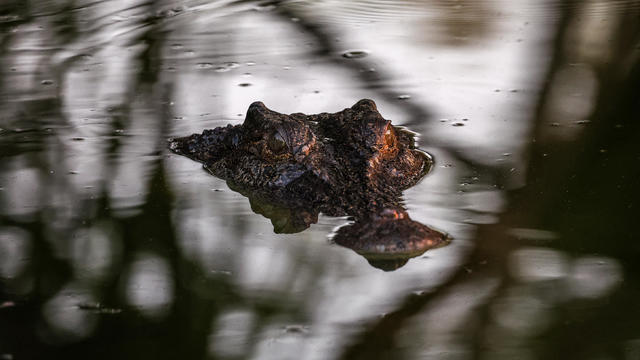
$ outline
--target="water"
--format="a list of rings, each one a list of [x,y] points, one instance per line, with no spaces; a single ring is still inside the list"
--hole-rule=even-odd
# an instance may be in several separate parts
[[[507,1],[215,1],[43,1],[3,1],[0,12],[0,359],[65,358],[356,359],[365,358],[420,359],[517,358],[640,359],[640,278],[637,222],[639,165],[637,95],[640,90],[638,1],[535,2]],[[383,116],[418,133],[420,147],[436,156],[436,167],[422,182],[404,193],[411,218],[453,235],[451,245],[427,252],[394,271],[381,271],[354,252],[330,242],[331,234],[348,220],[324,216],[307,230],[294,234],[275,234],[270,220],[253,212],[248,200],[190,160],[168,152],[166,139],[242,121],[248,105],[257,99],[279,112],[337,112],[363,98],[374,98]]]

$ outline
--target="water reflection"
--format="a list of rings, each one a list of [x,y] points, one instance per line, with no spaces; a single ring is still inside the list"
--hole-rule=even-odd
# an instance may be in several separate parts
[[[115,2],[55,1],[5,1],[0,4],[0,342],[1,358],[86,357],[101,348],[109,358],[402,358],[441,357],[444,353],[461,358],[551,358],[563,353],[578,359],[638,357],[638,246],[635,230],[638,193],[637,100],[639,79],[637,1],[554,1],[534,5],[520,2],[322,1]],[[418,132],[420,146],[434,154],[439,165],[428,178],[404,194],[413,219],[451,232],[457,241],[436,253],[414,258],[394,273],[375,270],[359,256],[331,244],[325,236],[346,221],[322,216],[308,231],[292,235],[273,235],[270,221],[254,214],[247,200],[193,165],[163,151],[167,137],[239,122],[247,104],[259,99],[286,113],[313,113],[350,106],[359,98],[374,98],[389,118]],[[341,54],[352,49],[367,49],[367,57],[347,59]],[[111,315],[86,308],[119,310]]]

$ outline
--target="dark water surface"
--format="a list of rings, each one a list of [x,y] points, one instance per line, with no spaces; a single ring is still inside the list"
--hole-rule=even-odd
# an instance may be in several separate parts
[[[0,4],[0,359],[377,359],[640,359],[640,209],[638,180],[640,176],[640,1],[447,1],[333,0],[283,1],[3,0]],[[422,182],[404,193],[412,218],[453,235],[451,245],[427,252],[394,271],[381,271],[355,252],[331,243],[331,233],[349,220],[322,216],[317,224],[298,234],[275,234],[270,220],[253,212],[247,198],[229,189],[224,181],[208,175],[199,164],[168,152],[166,139],[242,121],[248,104],[258,99],[279,112],[336,112],[363,98],[375,99],[383,116],[418,133],[420,146],[436,156],[436,167]]]

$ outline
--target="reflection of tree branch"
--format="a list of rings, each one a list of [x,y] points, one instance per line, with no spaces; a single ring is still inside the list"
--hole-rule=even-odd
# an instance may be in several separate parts
[[[332,32],[327,24],[319,24],[311,17],[296,11],[287,5],[285,1],[274,1],[270,4],[279,5],[274,12],[289,21],[292,17],[299,20],[292,23],[300,27],[308,34],[316,40],[317,49],[315,55],[322,57],[338,66],[349,70],[359,78],[367,89],[377,94],[383,99],[391,103],[398,102],[398,97],[400,93],[389,88],[391,76],[387,75],[379,66],[374,66],[367,58],[349,59],[339,56],[345,49],[337,48],[333,39],[340,36]],[[429,134],[422,134],[421,137],[425,139],[427,143],[435,144],[446,151],[456,160],[467,166],[485,174],[490,174],[497,182],[507,174],[507,168],[502,169],[500,165],[495,166],[478,163],[461,150],[450,144],[444,144],[436,139],[429,139]],[[432,114],[424,107],[410,100],[403,100],[400,108],[409,115],[406,125],[410,127],[418,128],[433,120]]]
[[[450,278],[434,289],[426,293],[417,295],[412,294],[395,310],[387,314],[381,319],[366,327],[366,331],[356,337],[352,344],[348,345],[341,355],[339,359],[367,359],[396,358],[390,355],[396,349],[394,342],[396,335],[403,329],[404,325],[416,315],[425,310],[430,305],[448,294],[449,290],[464,282],[473,282],[491,277],[502,277],[500,288],[506,287],[510,279],[507,268],[507,258],[516,245],[504,238],[505,228],[501,225],[496,225],[480,225],[476,239],[476,246],[463,262],[456,266],[457,269]]]
[[[292,23],[302,28],[316,40],[316,44],[318,48],[314,55],[321,56],[341,67],[350,69],[353,73],[357,75],[364,84],[367,89],[374,91],[385,100],[389,102],[397,102],[399,93],[392,90],[386,85],[390,83],[390,77],[385,74],[384,71],[377,68],[365,58],[353,59],[348,59],[337,55],[347,49],[339,49],[335,47],[333,39],[338,35],[331,33],[326,24],[320,25],[315,23],[313,19],[288,7],[286,3],[282,3],[277,8],[275,13],[287,19],[296,18],[300,20]],[[408,125],[422,124],[426,121],[431,118],[431,115],[425,108],[410,101],[402,101],[402,109],[410,115]],[[375,68],[375,71],[370,70]]]
[[[485,322],[489,320],[486,312],[491,301],[512,283],[507,266],[507,259],[517,244],[510,240],[505,230],[523,220],[511,214],[518,214],[534,220],[539,213],[534,212],[522,212],[517,210],[522,207],[527,208],[529,202],[535,202],[529,199],[516,198],[508,204],[511,210],[505,211],[497,225],[479,225],[475,241],[476,247],[473,252],[460,266],[454,275],[433,291],[427,294],[409,297],[399,308],[372,325],[351,344],[345,350],[342,354],[341,359],[361,359],[385,358],[394,348],[394,338],[410,318],[422,311],[436,299],[446,294],[447,290],[464,281],[471,281],[491,275],[498,276],[501,280],[500,288],[492,298],[486,300],[486,304],[482,307],[484,315],[480,320]],[[563,6],[561,19],[558,23],[554,41],[552,46],[553,56],[548,73],[548,81],[543,82],[544,86],[541,92],[537,109],[533,119],[537,130],[543,123],[542,110],[547,102],[551,87],[551,81],[562,62],[563,57],[565,33],[573,13],[574,6]],[[476,357],[482,352],[482,331],[486,324],[482,323],[477,325],[473,350]],[[533,196],[539,196],[539,191],[534,187],[529,186],[523,190]],[[488,259],[492,262],[489,266],[479,267],[475,265]],[[536,174],[537,168],[531,168],[528,174]],[[538,144],[534,143],[531,151],[535,152]]]

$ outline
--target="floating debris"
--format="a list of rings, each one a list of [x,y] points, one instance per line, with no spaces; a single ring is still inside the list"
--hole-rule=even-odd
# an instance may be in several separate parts
[[[286,333],[291,334],[305,334],[309,332],[309,328],[308,326],[300,325],[289,325],[284,327],[283,331]]]
[[[463,126],[466,124],[459,122],[455,122],[457,123],[453,123],[452,126],[459,127]]]
[[[397,96],[397,99],[402,100],[407,100],[411,98],[411,96],[407,94],[405,94]]]
[[[342,57],[350,59],[354,59],[363,58],[369,55],[369,52],[366,50],[349,50],[342,53]]]
[[[16,305],[16,303],[12,301],[5,301],[1,303],[0,304],[0,309],[5,308],[15,307]]]
[[[248,87],[253,85],[250,83],[241,83],[239,84],[238,85],[238,86],[243,87]]]
[[[43,85],[52,85],[54,82],[53,81],[49,79],[44,79],[46,80],[42,80],[41,83]]]

